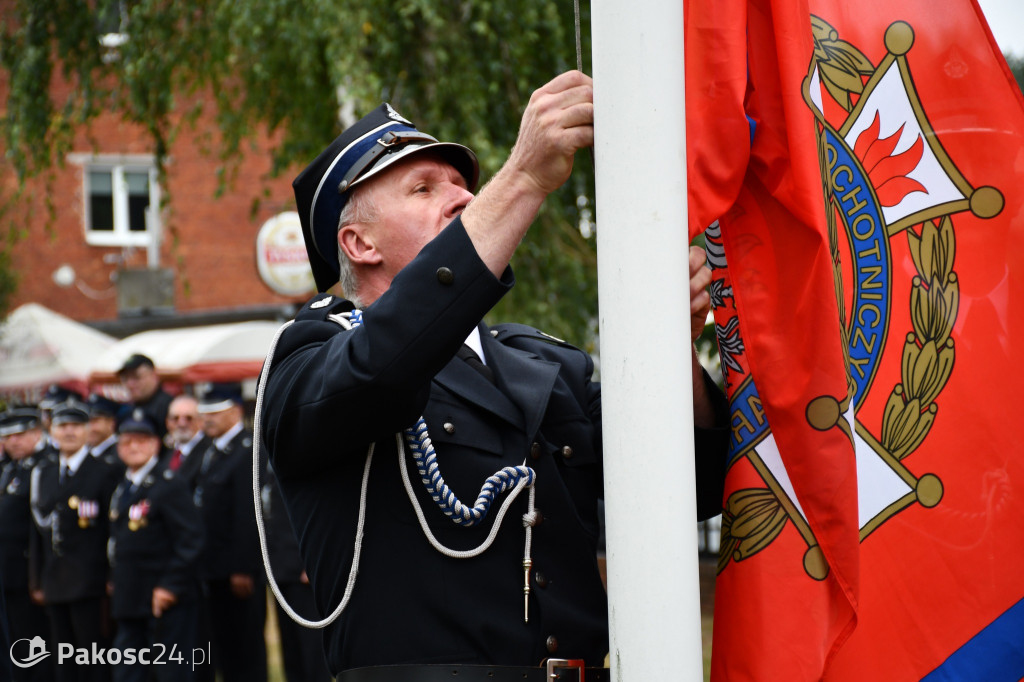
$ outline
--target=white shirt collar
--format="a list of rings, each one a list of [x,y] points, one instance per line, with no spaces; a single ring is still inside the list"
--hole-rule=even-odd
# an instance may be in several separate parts
[[[75,474],[90,451],[87,446],[83,446],[79,451],[69,457],[60,456],[60,463],[64,466],[66,466],[71,476]]]
[[[187,457],[203,437],[204,433],[199,429],[190,440],[177,446],[181,453],[182,457]]]
[[[481,359],[484,365],[486,365],[487,361],[483,351],[479,328],[475,327],[466,339],[465,344],[471,348]]]
[[[214,442],[217,448],[222,451],[225,451],[230,442],[243,428],[243,424],[240,420],[226,432],[216,439]]]
[[[109,446],[116,442],[117,438],[116,434],[110,436],[102,442],[96,446],[90,449],[91,453],[95,456],[99,456],[100,454],[105,452]]]
[[[126,478],[131,482],[133,486],[139,486],[146,477],[158,463],[158,456],[153,456],[149,461],[134,472],[128,471],[126,469]]]

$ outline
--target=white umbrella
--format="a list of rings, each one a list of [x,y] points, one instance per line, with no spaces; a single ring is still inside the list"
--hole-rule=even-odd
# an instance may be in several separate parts
[[[44,387],[52,383],[77,384],[77,388],[83,388],[95,359],[115,343],[115,338],[63,316],[35,303],[27,303],[14,310],[0,327],[0,392],[24,391]]]
[[[127,337],[113,345],[92,362],[91,380],[95,382],[117,382],[116,374],[127,358],[137,353],[150,357],[162,378],[184,383],[240,381],[257,377],[273,337],[280,325],[269,321],[246,322],[179,329],[146,331]]]

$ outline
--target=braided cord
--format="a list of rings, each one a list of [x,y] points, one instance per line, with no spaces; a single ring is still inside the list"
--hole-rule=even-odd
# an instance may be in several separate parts
[[[430,530],[403,467],[403,484],[425,535],[435,550],[447,556],[458,559],[475,557],[487,550],[493,542],[509,507],[523,489],[529,487],[528,510],[522,520],[526,535],[523,564],[524,572],[524,622],[528,622],[528,607],[530,591],[528,574],[531,564],[532,527],[536,525],[534,471],[526,466],[505,467],[486,480],[473,507],[469,508],[460,501],[445,483],[437,465],[435,452],[429,437],[424,419],[420,417],[415,426],[395,435],[400,467],[405,463],[405,442],[409,443],[420,478],[432,498],[453,522],[464,527],[475,525],[486,517],[494,498],[508,490],[512,491],[501,506],[487,538],[476,549],[460,551],[447,548],[438,541]],[[281,592],[271,568],[261,500],[259,449],[262,443],[261,429],[263,398],[273,356],[281,335],[294,321],[289,321],[279,329],[272,341],[265,367],[259,382],[254,423],[253,470],[253,497],[262,558],[272,592],[284,611],[297,623],[309,628],[322,628],[334,622],[347,606],[354,588],[360,559],[365,518],[369,475],[375,444],[369,446],[362,479],[352,562],[344,593],[338,606],[325,618],[319,621],[311,621],[303,618],[289,605]],[[362,312],[358,309],[351,312],[327,316],[347,330],[362,324]]]
[[[522,482],[524,486],[531,486],[534,480],[534,471],[527,466],[505,467],[486,479],[473,506],[469,507],[461,502],[455,494],[446,484],[436,461],[437,456],[429,436],[424,418],[420,417],[415,426],[404,430],[404,436],[423,484],[431,497],[440,508],[455,524],[466,527],[470,527],[484,520],[495,497],[517,486]]]
[[[472,507],[465,505],[445,482],[437,463],[437,455],[430,438],[424,418],[420,416],[415,425],[404,430],[404,439],[411,453],[421,480],[427,492],[443,513],[459,526],[471,527],[486,519],[495,497],[517,486],[522,480],[525,487],[533,484],[535,473],[527,466],[505,467],[486,479]],[[348,321],[353,328],[362,324],[362,311],[357,309],[348,314]]]

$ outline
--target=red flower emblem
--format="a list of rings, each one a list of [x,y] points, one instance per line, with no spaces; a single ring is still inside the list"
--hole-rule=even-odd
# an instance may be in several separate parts
[[[896,155],[892,154],[902,134],[905,124],[889,137],[879,140],[880,119],[877,111],[871,125],[860,134],[855,144],[854,152],[860,159],[873,185],[880,204],[885,207],[897,206],[907,195],[915,191],[927,192],[926,188],[916,180],[906,176],[918,166],[923,154],[923,140],[920,134],[910,148]]]

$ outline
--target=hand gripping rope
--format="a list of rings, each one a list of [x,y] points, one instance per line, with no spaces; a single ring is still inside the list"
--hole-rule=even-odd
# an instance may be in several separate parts
[[[505,467],[486,480],[473,507],[465,506],[446,484],[437,464],[435,451],[431,442],[424,419],[420,417],[415,426],[396,434],[396,444],[404,487],[426,538],[437,551],[451,558],[461,559],[479,556],[491,546],[509,507],[524,487],[529,487],[528,512],[522,517],[526,533],[523,564],[524,574],[524,622],[528,622],[529,572],[531,565],[532,527],[536,524],[534,471],[526,466]],[[323,620],[311,621],[299,616],[287,602],[282,594],[271,569],[262,508],[259,457],[263,400],[266,384],[277,343],[283,332],[295,321],[289,321],[278,330],[273,339],[267,357],[267,363],[259,382],[254,420],[253,475],[253,497],[262,557],[271,589],[282,608],[295,622],[310,628],[323,628],[335,621],[347,606],[355,584],[361,552],[369,475],[375,444],[369,446],[363,472],[352,562],[344,594],[337,608]],[[432,498],[446,515],[457,525],[470,527],[484,520],[495,497],[511,489],[510,493],[499,509],[487,538],[475,549],[462,551],[449,549],[439,542],[430,530],[409,479],[405,455],[406,441],[413,456],[421,481]],[[327,317],[347,330],[363,324],[360,310]]]

